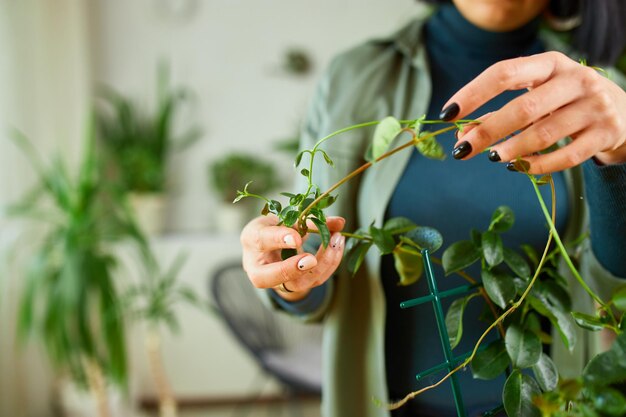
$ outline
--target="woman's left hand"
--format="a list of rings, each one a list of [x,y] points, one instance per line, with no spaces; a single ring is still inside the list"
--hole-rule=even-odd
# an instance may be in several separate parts
[[[578,165],[593,156],[600,164],[617,164],[626,162],[626,91],[594,69],[580,64],[558,52],[548,52],[532,56],[502,61],[490,67],[454,95],[444,107],[448,114],[457,113],[452,120],[464,117],[495,96],[507,90],[516,90],[528,88],[528,92],[513,100],[499,110],[484,117],[481,124],[467,127],[464,132],[460,132],[454,153],[456,158],[471,158],[490,146],[489,158],[493,161],[514,162],[519,156],[530,163],[529,173],[540,174],[558,171]],[[535,153],[545,150],[568,135],[573,139],[571,143],[559,149],[540,155]],[[504,141],[500,140],[516,132],[516,136]],[[454,102],[460,107],[458,113],[454,111]]]

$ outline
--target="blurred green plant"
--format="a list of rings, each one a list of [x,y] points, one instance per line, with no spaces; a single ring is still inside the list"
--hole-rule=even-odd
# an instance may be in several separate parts
[[[89,129],[84,145],[84,152],[77,176],[71,176],[65,162],[59,156],[49,164],[45,163],[25,136],[18,133],[12,138],[27,156],[37,175],[37,184],[21,201],[8,208],[7,214],[34,222],[43,222],[45,226],[41,240],[34,244],[35,249],[20,300],[17,327],[22,343],[29,335],[41,342],[53,366],[62,374],[66,374],[80,386],[87,386],[96,398],[101,416],[109,415],[107,409],[106,388],[100,381],[107,380],[125,389],[128,375],[126,352],[125,327],[121,300],[115,285],[113,273],[117,260],[109,244],[127,236],[142,243],[143,238],[135,226],[131,213],[122,204],[105,204],[105,188],[100,178],[99,164],[94,147],[94,126]]]
[[[200,138],[202,131],[198,126],[192,126],[180,135],[174,135],[173,123],[176,112],[182,104],[189,100],[191,94],[187,89],[170,87],[168,66],[161,64],[157,72],[157,105],[153,113],[144,112],[133,101],[107,86],[101,87],[100,98],[95,107],[97,117],[99,138],[106,150],[117,180],[124,190],[143,193],[148,192],[161,192],[165,189],[167,160],[171,152],[184,149]]]
[[[209,180],[213,188],[217,193],[223,202],[230,203],[237,197],[237,187],[248,180],[250,178],[254,178],[254,187],[256,192],[262,194],[268,193],[281,186],[281,182],[278,177],[273,164],[251,155],[242,153],[230,153],[210,164],[208,172]]]

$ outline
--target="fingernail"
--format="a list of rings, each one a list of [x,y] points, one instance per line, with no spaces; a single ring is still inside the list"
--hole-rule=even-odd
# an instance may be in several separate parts
[[[468,155],[472,152],[472,148],[470,143],[466,141],[462,141],[456,148],[455,147],[452,153],[453,158],[458,160],[463,158]]]
[[[460,108],[458,104],[456,103],[452,103],[441,111],[439,118],[444,121],[449,121],[453,119],[459,114]]]
[[[497,162],[501,161],[501,158],[497,151],[492,149],[492,150],[489,151],[488,155],[488,159],[493,162]]]
[[[336,249],[341,247],[342,246],[345,239],[340,233],[335,233],[331,239],[331,247]]]
[[[295,247],[296,245],[294,237],[291,235],[285,235],[283,239],[284,243],[290,247]]]
[[[506,164],[507,171],[508,170],[514,172],[518,172],[518,170],[516,168],[514,163],[512,162],[510,162]]]
[[[307,270],[313,268],[315,265],[315,258],[312,256],[307,256],[303,258],[298,262],[298,266],[299,270]]]

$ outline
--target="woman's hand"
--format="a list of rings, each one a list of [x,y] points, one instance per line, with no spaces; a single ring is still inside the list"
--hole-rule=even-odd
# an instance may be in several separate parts
[[[460,90],[448,101],[442,114],[448,121],[461,118],[474,111],[490,99],[504,91],[528,88],[528,92],[513,100],[499,110],[484,117],[481,124],[466,128],[459,136],[453,155],[458,159],[471,158],[490,146],[489,158],[493,161],[514,162],[519,156],[530,163],[529,173],[540,174],[558,171],[578,165],[593,156],[601,164],[616,164],[626,162],[626,92],[599,72],[576,62],[559,52],[549,52],[532,56],[502,61],[490,67]],[[541,155],[536,155],[568,135],[574,140],[563,148]],[[519,133],[507,140],[501,140],[515,133]]]
[[[332,234],[328,248],[320,247],[316,255],[302,253],[282,261],[280,255],[281,249],[301,249],[303,240],[294,229],[283,226],[277,226],[278,218],[272,215],[258,217],[249,222],[243,230],[240,237],[243,249],[243,266],[254,286],[258,288],[279,288],[282,283],[289,292],[277,291],[283,299],[294,301],[304,298],[312,288],[323,284],[334,272],[340,264],[343,254],[345,239],[339,232],[344,228],[345,220],[340,217],[327,217],[327,225]]]

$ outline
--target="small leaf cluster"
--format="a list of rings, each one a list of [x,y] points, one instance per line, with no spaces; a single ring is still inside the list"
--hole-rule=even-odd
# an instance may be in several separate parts
[[[502,311],[513,306],[518,309],[505,320],[504,340],[500,339],[492,342],[476,354],[471,363],[474,378],[485,379],[496,378],[508,369],[512,369],[507,378],[503,392],[504,407],[509,416],[540,416],[539,412],[532,399],[542,392],[554,390],[558,381],[556,367],[548,355],[543,353],[543,344],[552,342],[550,336],[542,329],[540,316],[546,317],[559,331],[566,346],[571,348],[575,342],[574,322],[570,315],[571,303],[565,287],[565,282],[556,271],[556,255],[549,259],[555,263],[547,263],[542,269],[546,279],[537,280],[525,299],[518,305],[514,305],[516,299],[524,294],[531,283],[531,263],[535,270],[538,266],[539,258],[533,248],[526,246],[522,247],[526,257],[503,244],[501,234],[507,231],[514,225],[515,217],[511,209],[502,205],[494,211],[488,229],[482,232],[472,230],[470,239],[453,243],[445,250],[442,259],[444,270],[448,274],[460,271],[480,261],[482,285],[489,299]],[[464,310],[470,300],[478,296],[475,292],[453,302],[447,313],[446,318],[451,346],[457,346],[463,333],[462,322]],[[522,371],[526,369],[532,370],[532,374]]]
[[[626,398],[624,394],[626,386],[626,335],[623,331],[626,307],[626,285],[615,290],[609,304],[617,316],[619,324],[614,328],[611,318],[600,308],[592,315],[575,312],[571,313],[578,325],[589,331],[597,331],[605,329],[615,332],[617,336],[610,349],[597,355],[586,365],[580,378],[561,380],[555,390],[543,394],[534,399],[535,405],[540,409],[543,416],[550,417],[609,417],[626,415]]]
[[[395,267],[400,277],[399,285],[405,286],[415,283],[421,276],[423,272],[423,265],[421,251],[425,249],[433,253],[443,245],[443,239],[440,233],[435,229],[414,224],[411,220],[403,217],[389,218],[381,228],[371,225],[368,230],[359,229],[351,236],[346,245],[347,260],[348,270],[354,275],[362,264],[369,249],[375,246],[382,255],[393,254]]]

